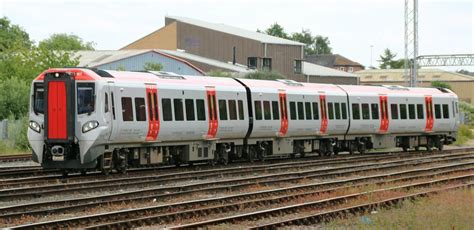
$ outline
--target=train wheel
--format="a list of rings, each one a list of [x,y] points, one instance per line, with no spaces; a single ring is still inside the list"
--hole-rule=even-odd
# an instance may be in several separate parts
[[[441,151],[445,148],[444,147],[443,143],[439,143],[437,147],[439,151]]]
[[[415,151],[419,151],[419,146],[415,146],[414,149],[415,147]]]
[[[62,175],[63,177],[67,177],[69,173],[69,171],[65,169],[65,170],[62,171]]]
[[[87,173],[87,169],[81,169],[80,172],[82,176],[85,176]]]
[[[349,143],[348,150],[350,155],[353,155],[356,149],[356,148],[355,144],[351,141]]]
[[[403,153],[404,152],[408,152],[408,147],[406,146],[402,146]]]
[[[366,150],[366,146],[364,142],[363,142],[359,144],[358,149],[359,153],[361,154],[365,154],[367,149]]]
[[[104,168],[100,171],[102,171],[102,174],[107,175],[109,175],[111,171],[111,169],[109,168]]]

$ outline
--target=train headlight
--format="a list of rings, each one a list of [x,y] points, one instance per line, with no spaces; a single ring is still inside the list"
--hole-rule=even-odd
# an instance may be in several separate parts
[[[99,123],[98,121],[89,121],[85,123],[82,127],[82,132],[85,133],[98,127]]]
[[[34,131],[40,133],[41,127],[40,129],[40,125],[36,122],[34,121],[30,121],[29,123],[29,127]]]

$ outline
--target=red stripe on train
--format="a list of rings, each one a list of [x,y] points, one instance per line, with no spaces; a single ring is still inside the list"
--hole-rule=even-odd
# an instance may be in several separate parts
[[[279,97],[281,108],[280,106],[281,121],[281,125],[280,130],[278,134],[280,136],[284,136],[287,134],[288,128],[287,106],[286,101],[287,101],[286,92],[282,90],[279,93]]]
[[[432,96],[430,95],[426,95],[425,97],[426,115],[426,121],[425,132],[432,132],[432,131],[434,124],[433,111],[432,100]]]
[[[321,117],[321,121],[320,134],[325,134],[327,130],[328,124],[328,120],[326,110],[326,96],[323,94],[321,94],[320,97],[320,101]]]
[[[218,130],[217,108],[216,101],[216,92],[214,88],[212,87],[207,87],[206,90],[208,105],[208,114],[209,120],[208,118],[209,124],[208,132],[206,138],[206,139],[215,138]]]
[[[380,100],[380,109],[381,119],[379,131],[381,133],[385,133],[387,132],[389,127],[388,108],[388,101],[387,103],[388,96],[386,95],[381,95],[379,96]]]
[[[146,141],[156,141],[158,136],[160,127],[159,112],[158,113],[159,108],[158,93],[156,85],[147,85],[146,88],[146,95],[148,107],[148,113],[149,117],[148,121],[149,127],[148,125],[148,130],[146,138]]]

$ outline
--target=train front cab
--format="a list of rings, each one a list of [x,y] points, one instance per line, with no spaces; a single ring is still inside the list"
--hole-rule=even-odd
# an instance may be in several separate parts
[[[92,131],[99,127],[96,111],[96,103],[97,99],[96,94],[96,82],[84,72],[68,70],[62,71],[53,71],[51,70],[46,72],[33,82],[31,97],[30,118],[28,133],[28,139],[33,151],[33,160],[41,164],[43,168],[60,168],[64,169],[73,168],[92,168],[96,166],[98,154],[90,154],[94,152],[98,153],[103,150],[92,151],[90,147],[94,144],[88,143],[87,139],[97,139],[93,137],[84,138],[85,134],[96,136]],[[85,116],[85,120],[80,118]]]

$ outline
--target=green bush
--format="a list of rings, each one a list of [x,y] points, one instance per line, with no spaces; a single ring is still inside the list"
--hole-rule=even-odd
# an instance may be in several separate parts
[[[215,69],[211,70],[212,71],[206,73],[207,76],[222,77],[232,77],[232,73],[223,71],[218,69]]]
[[[8,78],[0,81],[0,120],[6,119],[8,117],[13,116],[14,120],[18,119],[28,113],[29,97],[30,83],[25,81],[20,80],[16,78]]]
[[[468,126],[464,125],[460,125],[458,131],[457,135],[457,139],[455,143],[455,145],[462,145],[464,144],[474,137],[474,136],[471,130]]]
[[[464,102],[460,101],[459,103],[459,107],[462,113],[463,112],[465,115],[465,123],[469,125],[474,121],[474,106],[471,104]]]
[[[255,71],[257,72],[252,72],[247,74],[245,77],[251,79],[270,80],[282,79],[286,79],[286,77],[279,73],[274,71]]]

